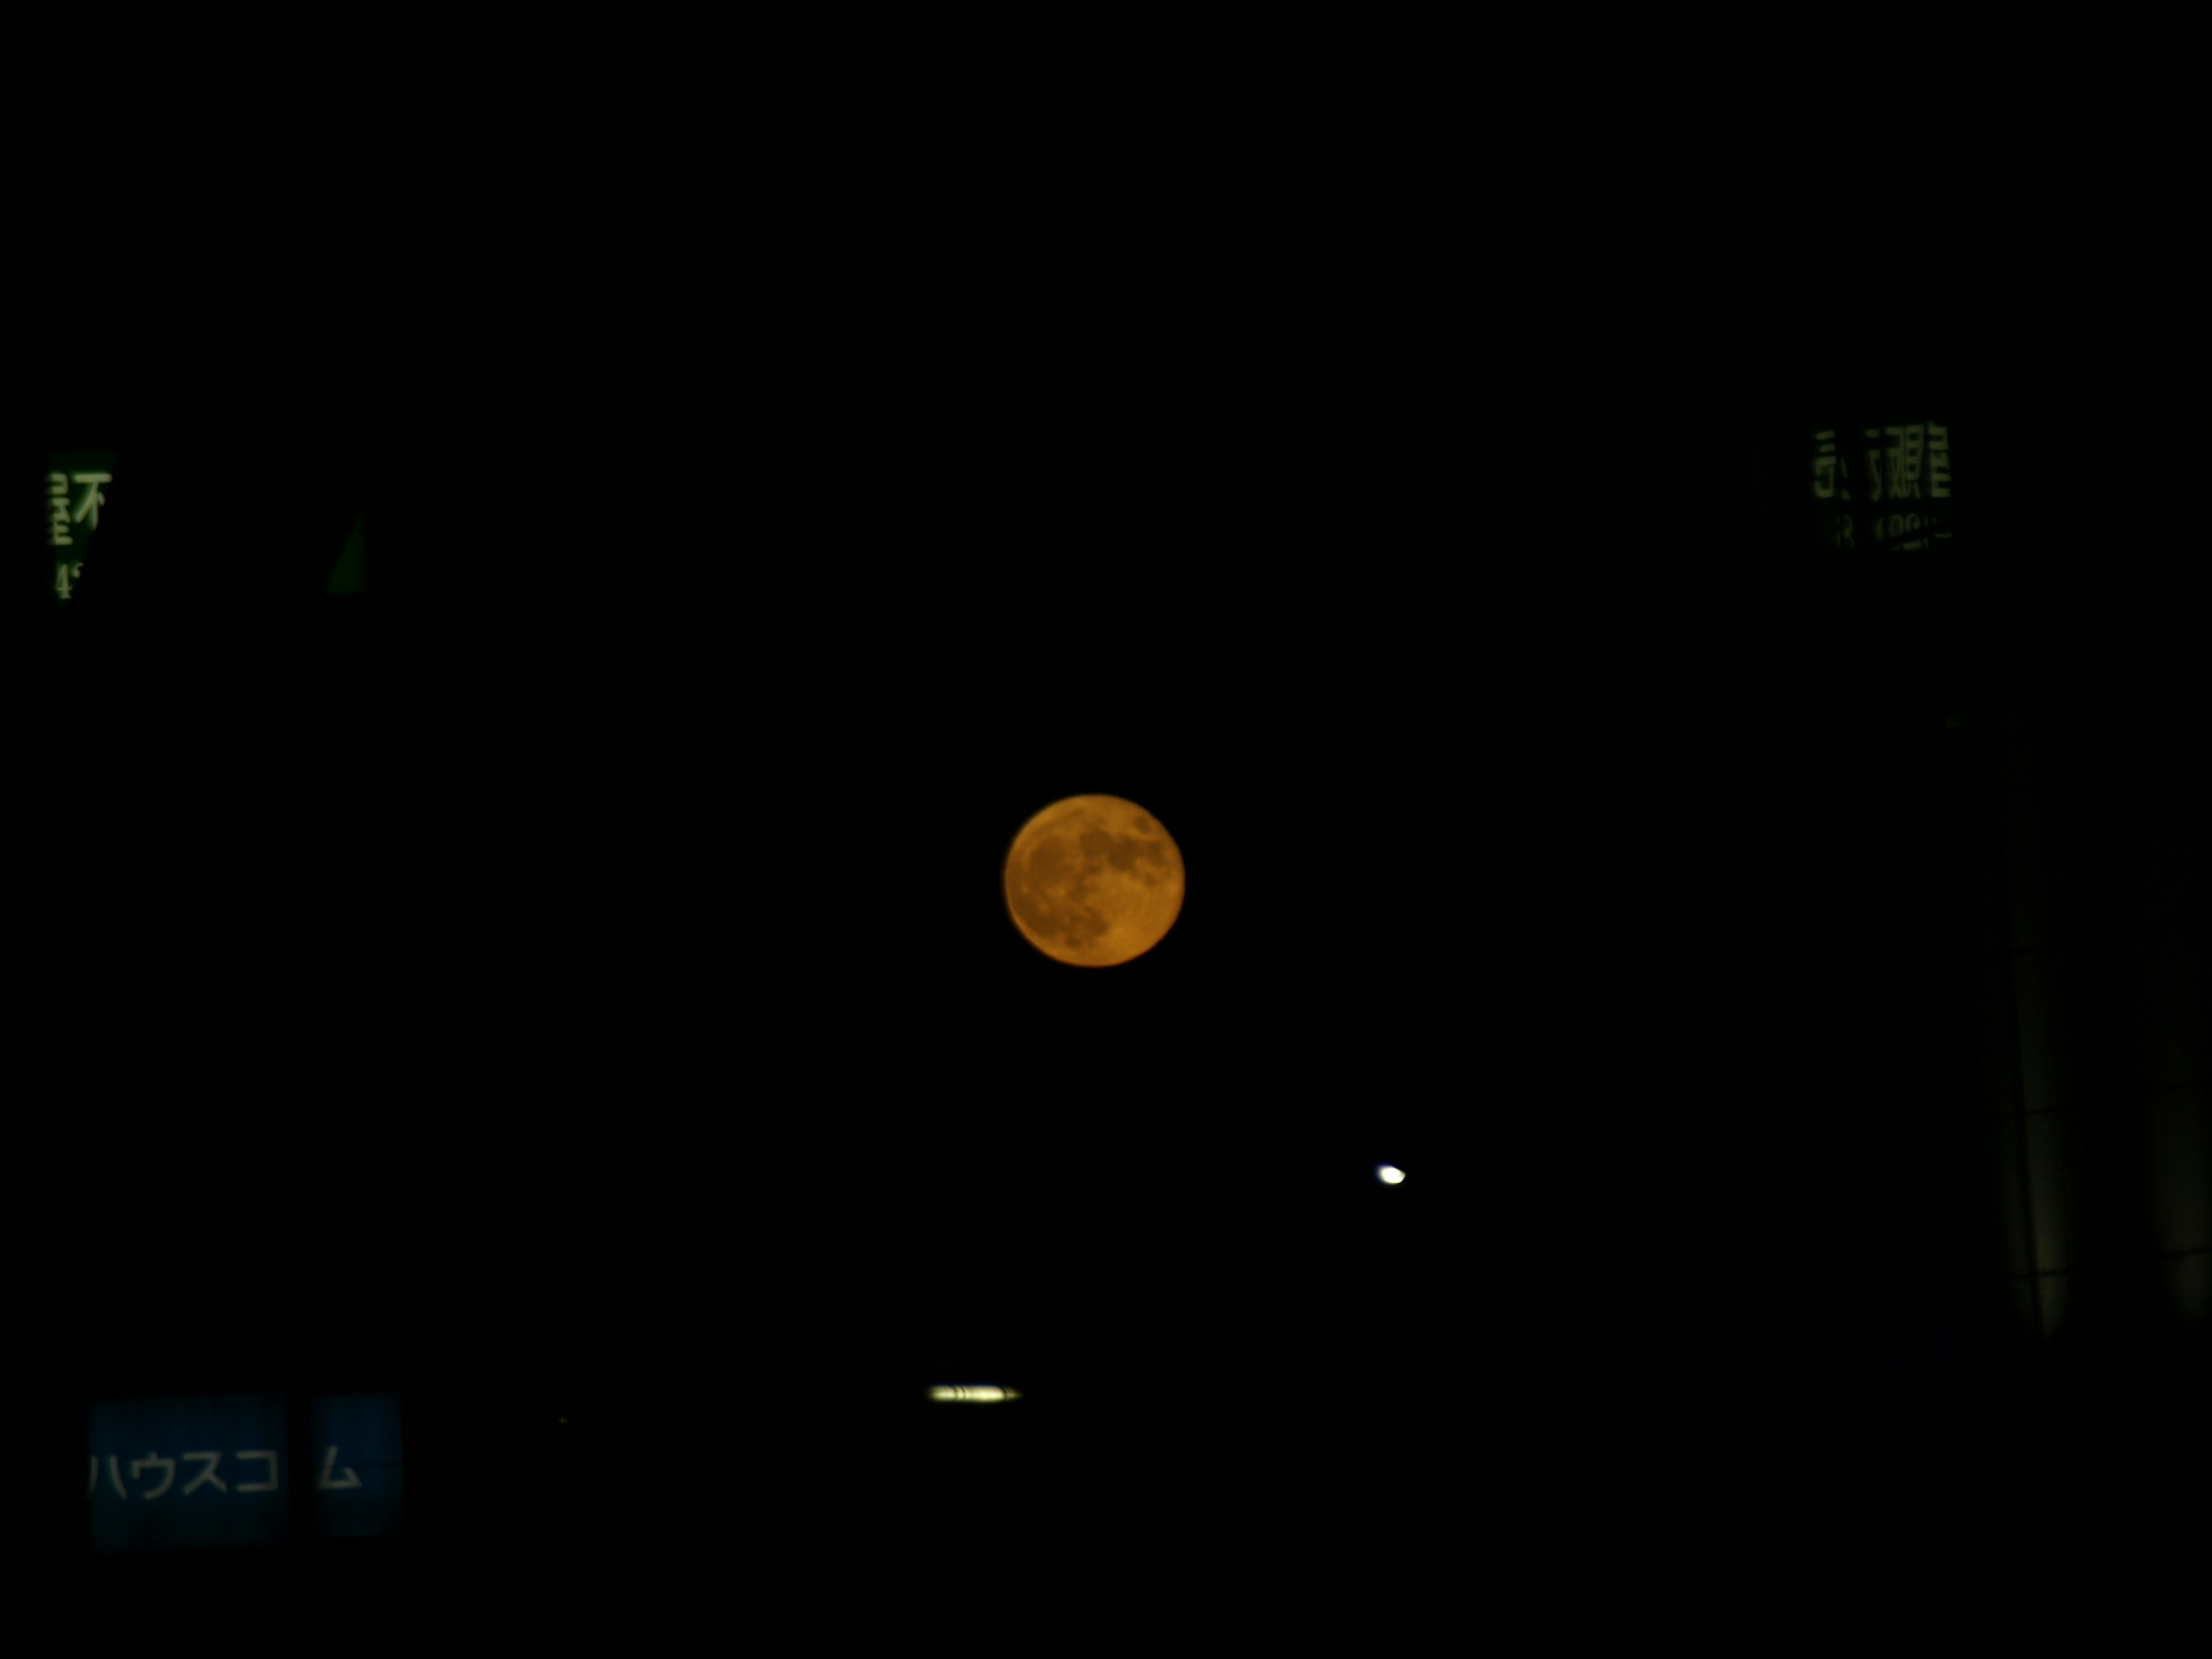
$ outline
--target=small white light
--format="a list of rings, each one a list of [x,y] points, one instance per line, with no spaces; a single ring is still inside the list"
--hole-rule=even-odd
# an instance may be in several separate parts
[[[1377,1166],[1376,1177],[1385,1184],[1399,1184],[1405,1180],[1404,1173],[1395,1166],[1386,1164]]]

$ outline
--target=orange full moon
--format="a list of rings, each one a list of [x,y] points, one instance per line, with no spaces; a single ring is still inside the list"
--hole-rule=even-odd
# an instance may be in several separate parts
[[[1133,802],[1109,794],[1070,797],[1048,806],[1028,820],[1013,838],[1002,874],[1006,903],[1014,925],[1032,946],[1056,961],[1084,967],[1114,966],[1130,961],[1157,945],[1174,925],[1182,907],[1185,882],[1181,851],[1158,820]]]

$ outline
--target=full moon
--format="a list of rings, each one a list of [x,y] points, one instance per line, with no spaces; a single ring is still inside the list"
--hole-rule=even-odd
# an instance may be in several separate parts
[[[1184,867],[1179,848],[1158,820],[1133,802],[1112,795],[1081,795],[1054,802],[1027,821],[1014,837],[1002,872],[1006,904],[1015,926],[1031,945],[1057,961],[1085,968],[1119,965],[1144,954],[1165,937],[1179,915],[1184,892]]]

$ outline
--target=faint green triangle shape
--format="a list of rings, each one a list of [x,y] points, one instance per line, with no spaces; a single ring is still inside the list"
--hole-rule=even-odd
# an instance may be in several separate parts
[[[325,590],[326,595],[362,594],[366,588],[365,563],[365,515],[356,518],[346,542],[333,567]]]

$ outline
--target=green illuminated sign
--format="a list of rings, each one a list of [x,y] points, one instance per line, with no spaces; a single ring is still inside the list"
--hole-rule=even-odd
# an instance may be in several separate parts
[[[1951,477],[1951,430],[1949,423],[1924,420],[1859,426],[1855,442],[1839,437],[1855,423],[1816,421],[1814,425],[1811,479],[1816,544],[1824,550],[1887,550],[1896,553],[1925,552],[1951,541],[1956,521]]]
[[[48,545],[52,561],[52,585],[58,603],[67,601],[84,571],[84,559],[100,521],[100,509],[107,503],[106,487],[113,481],[116,457],[112,452],[73,451],[56,453],[51,459],[48,479]]]
[[[58,450],[50,453],[46,485],[46,550],[51,562],[45,580],[58,605],[78,597],[92,566],[88,556],[117,476],[117,453],[100,450]],[[321,592],[325,598],[356,596],[366,593],[366,514],[356,514],[323,580]]]

